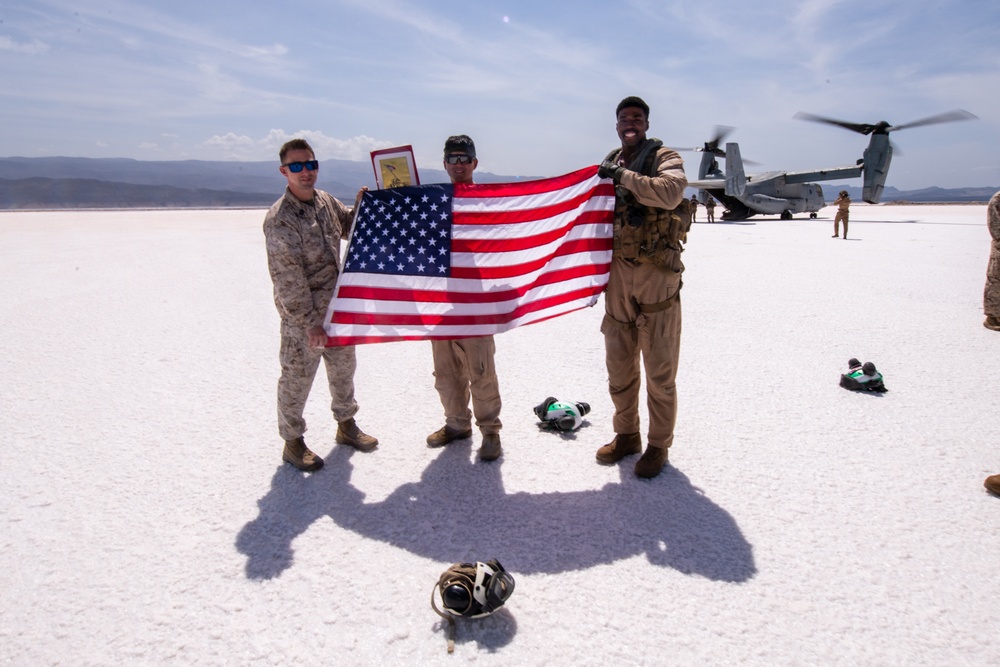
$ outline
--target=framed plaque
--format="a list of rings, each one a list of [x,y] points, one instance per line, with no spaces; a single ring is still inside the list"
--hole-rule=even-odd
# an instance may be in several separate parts
[[[404,186],[419,185],[419,179],[411,145],[372,151],[371,155],[376,182],[378,189],[384,189]]]

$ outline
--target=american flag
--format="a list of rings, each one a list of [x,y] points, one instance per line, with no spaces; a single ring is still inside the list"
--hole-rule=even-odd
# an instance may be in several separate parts
[[[596,165],[556,178],[499,184],[443,184],[403,187],[367,192],[359,206],[340,277],[327,314],[328,346],[407,340],[463,338],[498,333],[593,305],[607,284],[612,252],[612,223],[615,198],[612,182],[598,178]]]

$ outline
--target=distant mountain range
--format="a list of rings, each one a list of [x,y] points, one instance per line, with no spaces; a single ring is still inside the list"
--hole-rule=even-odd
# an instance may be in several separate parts
[[[270,206],[284,192],[285,182],[275,162],[179,161],[143,161],[121,158],[100,159],[60,157],[34,158],[10,157],[0,159],[0,209],[13,210],[103,208],[251,208]],[[375,187],[371,163],[340,160],[322,160],[319,186],[346,203],[352,203],[358,189],[363,186]],[[887,186],[882,201],[935,202],[987,202],[996,188],[929,188],[904,192]],[[860,200],[861,190],[858,186],[823,183],[824,192],[830,202],[839,190],[846,189],[854,200]],[[535,177],[497,175],[477,171],[477,182],[508,182]],[[441,169],[420,170],[421,181],[425,183],[447,182],[447,174]]]

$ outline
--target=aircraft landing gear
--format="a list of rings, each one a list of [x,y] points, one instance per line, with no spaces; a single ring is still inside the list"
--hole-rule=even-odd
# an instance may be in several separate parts
[[[816,212],[812,212],[811,214],[810,212],[810,219],[815,219],[818,217]]]
[[[792,213],[788,210],[783,210],[780,216],[781,221],[782,220],[790,220],[793,218]]]

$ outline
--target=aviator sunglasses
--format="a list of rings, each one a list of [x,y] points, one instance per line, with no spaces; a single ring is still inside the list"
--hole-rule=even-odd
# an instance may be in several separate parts
[[[471,164],[474,158],[468,155],[462,154],[453,154],[445,157],[447,163],[452,165],[457,164]]]
[[[311,160],[302,162],[303,161],[288,163],[281,166],[287,167],[292,173],[300,173],[304,168],[309,171],[315,171],[319,168],[318,160]]]

